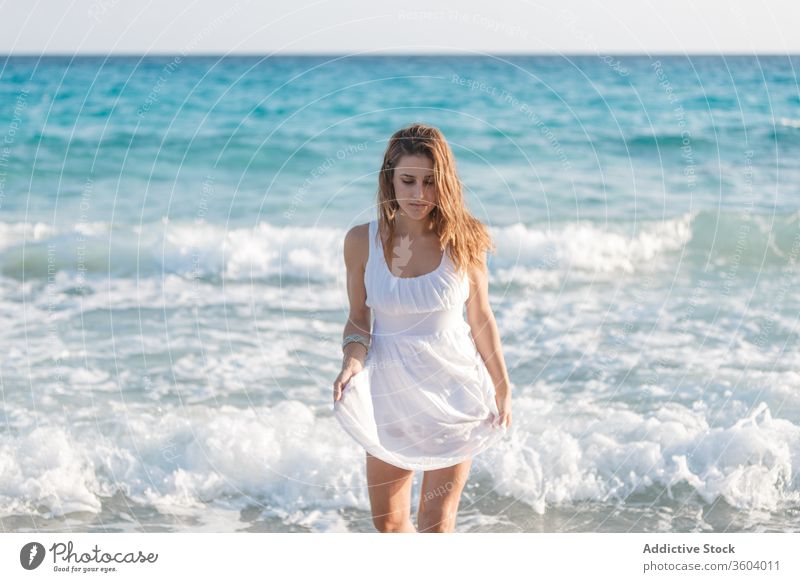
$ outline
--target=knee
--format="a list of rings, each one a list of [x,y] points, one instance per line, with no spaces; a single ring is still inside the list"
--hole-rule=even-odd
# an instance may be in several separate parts
[[[381,533],[393,533],[405,531],[406,520],[396,515],[382,515],[380,516],[373,516],[373,526]]]
[[[455,528],[455,512],[445,507],[432,507],[423,509],[419,512],[418,521],[418,531],[421,533],[446,533],[453,532]]]

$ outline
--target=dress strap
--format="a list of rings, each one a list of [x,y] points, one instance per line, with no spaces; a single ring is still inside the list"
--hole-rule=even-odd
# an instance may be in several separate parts
[[[382,249],[379,242],[378,237],[378,223],[377,219],[373,219],[369,224],[369,254],[375,257],[375,259],[380,259],[381,257],[379,253],[382,253]]]

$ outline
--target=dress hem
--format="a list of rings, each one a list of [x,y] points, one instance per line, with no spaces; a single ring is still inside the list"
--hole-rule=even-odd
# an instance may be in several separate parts
[[[408,462],[392,458],[390,461],[385,454],[385,449],[378,450],[374,445],[366,445],[358,438],[347,424],[343,422],[338,413],[338,408],[334,404],[334,415],[339,423],[348,435],[360,446],[368,453],[386,463],[401,469],[417,471],[425,471],[441,469],[453,466],[476,456],[496,444],[509,433],[507,427],[502,428],[490,438],[480,447],[475,451],[468,454],[454,457],[442,458],[440,462],[429,465],[420,463]]]

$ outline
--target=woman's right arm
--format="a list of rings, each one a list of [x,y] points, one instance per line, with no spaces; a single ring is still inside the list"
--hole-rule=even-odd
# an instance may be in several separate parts
[[[343,331],[342,340],[350,334],[360,334],[366,337],[369,343],[371,336],[371,310],[366,304],[366,291],[364,283],[364,273],[368,255],[368,223],[351,228],[347,233],[344,240],[344,259],[346,267],[346,280],[349,303],[349,312],[348,319]],[[363,369],[366,358],[366,348],[358,342],[351,342],[344,349],[341,371],[334,382],[334,401],[341,399],[342,390],[351,377]]]

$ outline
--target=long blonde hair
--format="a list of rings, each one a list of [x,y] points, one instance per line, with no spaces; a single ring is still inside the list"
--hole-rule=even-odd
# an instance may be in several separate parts
[[[393,184],[394,171],[402,155],[422,155],[428,157],[433,163],[434,180],[438,201],[430,215],[442,249],[450,243],[450,254],[457,269],[465,270],[470,266],[480,266],[483,262],[483,256],[486,251],[496,252],[487,227],[469,212],[464,203],[462,185],[456,171],[455,158],[442,132],[435,127],[420,123],[414,123],[395,132],[389,140],[379,175],[379,184],[377,196],[380,230],[387,233],[387,247],[392,248],[395,231],[395,216],[399,209]]]

